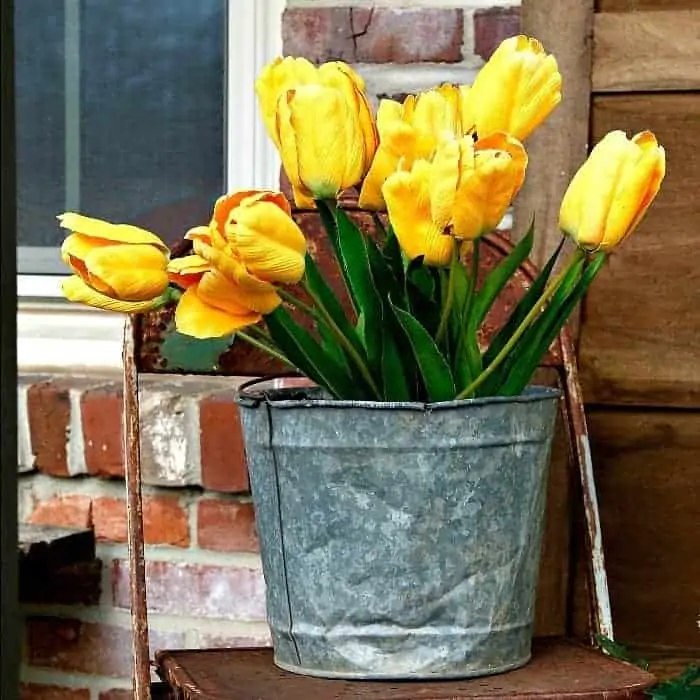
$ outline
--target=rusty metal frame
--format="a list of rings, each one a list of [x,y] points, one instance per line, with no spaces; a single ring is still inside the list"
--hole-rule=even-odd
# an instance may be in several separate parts
[[[140,449],[138,371],[135,348],[138,325],[129,317],[125,326],[123,356],[123,433],[127,498],[127,514],[132,634],[133,687],[135,700],[150,700],[150,667],[147,610]],[[563,393],[561,411],[567,427],[566,434],[570,457],[581,485],[585,523],[585,543],[588,562],[588,588],[592,643],[598,634],[613,639],[612,619],[602,541],[600,517],[586,421],[573,341],[566,327],[558,337],[558,360],[548,361],[547,366],[556,368]],[[492,234],[484,241],[503,255],[507,255],[514,244],[499,234]],[[522,272],[531,283],[537,277],[537,268],[527,260],[521,267]]]

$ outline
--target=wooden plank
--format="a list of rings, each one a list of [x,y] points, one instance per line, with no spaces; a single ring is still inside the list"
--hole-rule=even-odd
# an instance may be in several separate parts
[[[592,23],[593,19],[593,0],[558,0],[552,3],[539,0],[524,0],[521,10],[521,26],[524,33],[538,37],[548,51],[556,56],[563,79],[563,100],[546,122],[528,140],[527,146],[529,157],[528,172],[524,186],[514,203],[514,232],[522,236],[534,215],[538,224],[538,233],[532,258],[536,266],[541,267],[560,239],[558,216],[561,199],[573,174],[586,157],[588,148]]]
[[[567,609],[569,598],[571,537],[570,517],[572,494],[574,482],[568,455],[565,427],[560,413],[558,417],[549,470],[546,515],[545,521],[535,613],[535,636],[559,636],[567,633]],[[556,369],[540,369],[537,374],[533,383],[550,386],[558,386]]]
[[[596,14],[594,19],[592,87],[594,92],[667,91],[676,90],[700,90],[700,8],[697,3],[694,9],[647,12],[608,12]]]
[[[698,5],[698,0],[596,0],[596,11],[601,12],[619,12],[642,11],[657,11],[683,9],[697,9]]]
[[[647,644],[684,647],[698,647],[698,602],[700,598],[700,560],[698,545],[700,514],[700,412],[617,410],[595,410],[588,413],[602,521],[602,528],[610,587],[616,639],[624,644]]]
[[[698,236],[700,221],[700,160],[693,156],[700,141],[700,94],[641,94],[621,96],[599,96],[594,99],[592,129],[596,141],[611,129],[620,128],[632,133],[647,128],[654,130],[668,153],[668,173],[661,192],[638,229],[611,258],[592,286],[584,303],[579,358],[586,403],[634,404],[638,405],[700,407],[700,240]]]

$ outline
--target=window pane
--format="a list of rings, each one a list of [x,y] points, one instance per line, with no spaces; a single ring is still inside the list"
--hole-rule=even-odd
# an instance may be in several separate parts
[[[169,241],[178,240],[189,227],[208,221],[213,200],[223,191],[224,132],[225,0],[31,0],[18,3],[17,24],[18,99],[20,142],[18,181],[20,206],[18,239],[20,246],[47,246],[54,251],[20,251],[21,271],[50,271],[50,259],[58,260],[56,248],[64,236],[55,225],[55,215],[67,209],[118,222],[129,222],[148,228]],[[48,34],[50,40],[37,41],[37,32]]]

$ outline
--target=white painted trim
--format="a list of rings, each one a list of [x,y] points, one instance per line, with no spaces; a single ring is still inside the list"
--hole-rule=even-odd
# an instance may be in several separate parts
[[[279,161],[259,115],[254,93],[255,78],[265,63],[281,53],[281,18],[285,5],[285,0],[228,0],[227,102],[226,181],[228,189],[243,187],[277,188],[279,179]],[[89,371],[118,370],[121,366],[123,319],[120,315],[72,305],[61,299],[60,286],[63,275],[18,275],[18,317],[17,342],[18,364],[20,371]]]
[[[228,191],[245,188],[278,189],[280,162],[276,151],[265,129],[255,97],[255,80],[264,65],[282,53],[281,20],[286,0],[229,0],[228,11],[228,44],[229,48],[227,60],[228,89],[227,116],[227,143],[226,182]]]

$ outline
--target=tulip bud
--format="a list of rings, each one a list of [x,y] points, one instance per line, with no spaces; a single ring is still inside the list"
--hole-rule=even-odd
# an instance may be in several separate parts
[[[61,249],[62,259],[76,274],[62,284],[63,293],[69,300],[108,310],[133,313],[154,308],[164,303],[163,296],[169,284],[166,268],[168,261],[168,248],[156,235],[137,227],[123,224],[119,225],[73,213],[65,213],[59,217],[60,225],[73,231],[65,240]]]
[[[542,44],[535,39],[520,35],[504,40],[479,72],[467,98],[473,112],[478,136],[485,137],[497,132],[504,132],[523,142],[539,126],[561,101],[561,76],[554,56],[546,54]]]
[[[623,131],[611,131],[595,146],[590,155],[574,176],[563,198],[560,211],[560,228],[574,239],[578,246],[586,250],[608,250],[620,244],[636,227],[658,192],[665,173],[665,151],[657,142],[655,135],[648,131],[639,133],[629,140]]]
[[[364,91],[364,82],[350,67],[341,62],[329,62],[317,68],[304,59],[278,59],[264,69],[256,83],[256,90],[265,122],[272,139],[279,151],[285,171],[292,185],[297,206],[313,207],[313,198],[333,199],[342,191],[358,184],[364,178],[376,150],[377,135],[369,103]]]

